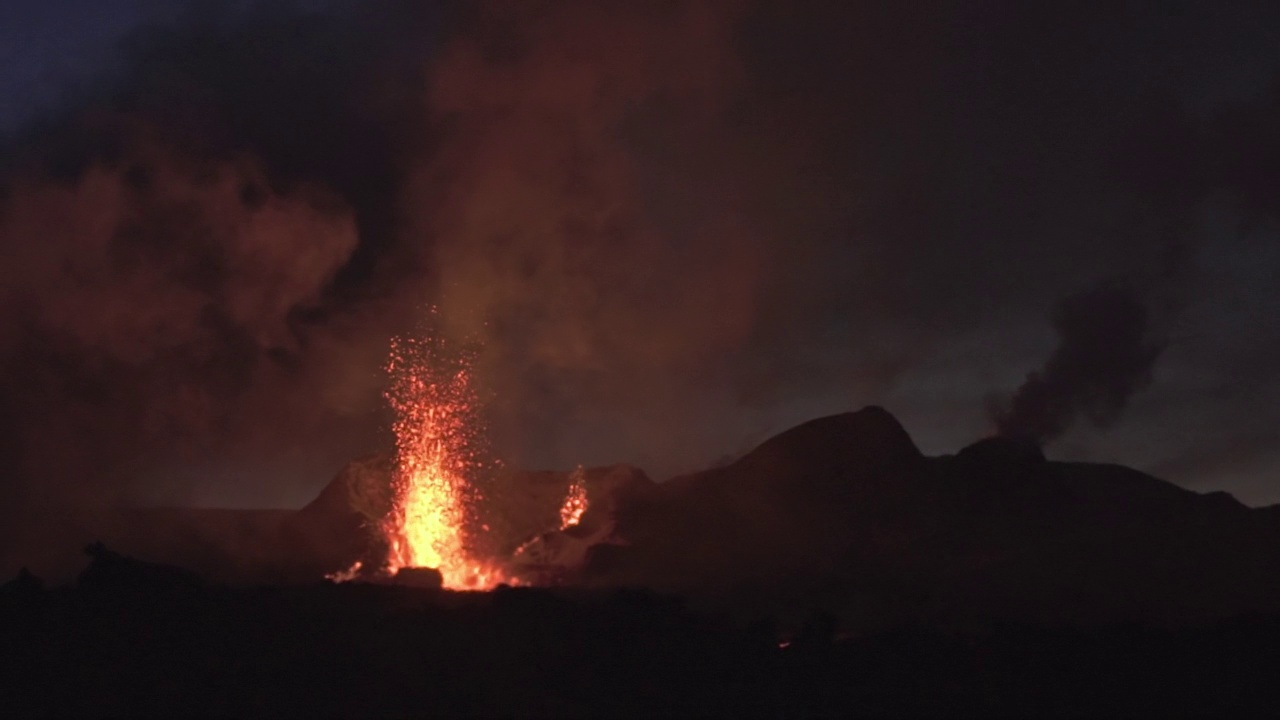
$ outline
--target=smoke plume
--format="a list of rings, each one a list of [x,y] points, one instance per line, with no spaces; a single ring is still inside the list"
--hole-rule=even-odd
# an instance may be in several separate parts
[[[0,185],[0,245],[6,252],[0,294],[0,466],[0,545],[30,562],[33,547],[67,550],[50,538],[113,505],[160,499],[167,502],[219,501],[217,489],[192,488],[192,474],[232,476],[223,498],[266,483],[266,502],[290,502],[300,473],[320,475],[375,443],[381,362],[400,313],[387,297],[400,287],[370,248],[390,246],[388,188],[395,184],[395,161],[381,144],[395,126],[379,113],[411,115],[390,100],[379,106],[355,90],[374,72],[383,78],[381,89],[406,77],[392,68],[399,46],[357,47],[348,42],[393,19],[356,16],[348,37],[336,32],[340,19],[261,9],[242,18],[196,17],[181,25],[141,30],[126,42],[120,72],[104,78],[96,91],[24,130],[7,150]],[[311,69],[339,56],[347,61],[336,74]],[[292,474],[274,475],[284,457],[298,463]]]
[[[430,305],[453,340],[482,340],[477,382],[488,395],[493,449],[512,466],[562,468],[628,460],[661,478],[696,466],[757,430],[878,401],[901,384],[931,389],[927,359],[975,337],[991,310],[1045,304],[1088,278],[1155,267],[1167,253],[1169,228],[1195,228],[1186,216],[1213,183],[1191,149],[1206,142],[1155,93],[1148,69],[1184,63],[1180,33],[1200,32],[1195,20],[1134,23],[1122,8],[1083,13],[1039,5],[1016,12],[985,3],[889,4],[739,0],[328,0],[308,3],[212,4],[128,36],[109,72],[0,148],[0,249],[4,250],[0,340],[0,518],[40,526],[36,505],[165,500],[300,505],[343,463],[391,441],[382,395],[389,338],[412,330]],[[1160,353],[1137,295],[1113,283],[1066,302],[1054,317],[1063,345],[997,416],[1000,431],[1053,438],[1078,416],[1111,423]],[[947,413],[973,409],[981,382],[951,381]],[[1267,104],[1255,126],[1261,134],[1275,113]]]
[[[304,474],[312,487],[347,460],[388,442],[382,368],[390,337],[411,329],[432,304],[458,339],[483,341],[482,382],[495,398],[492,426],[507,458],[561,459],[559,423],[581,422],[585,408],[649,402],[650,415],[621,430],[634,445],[653,437],[654,411],[669,416],[682,401],[680,389],[713,358],[740,345],[751,328],[763,254],[732,178],[733,141],[724,139],[724,116],[741,72],[733,45],[738,3],[488,2],[431,6],[400,0],[380,0],[307,11],[267,5],[222,13],[205,8],[173,25],[142,29],[124,42],[119,68],[90,93],[23,131],[5,151],[0,197],[0,241],[8,259],[3,269],[0,404],[6,546],[41,528],[38,518],[159,496],[175,503],[220,495],[160,474],[247,467],[245,476],[222,481],[224,498],[290,459],[292,478],[269,477],[264,494],[289,503],[289,484]],[[673,180],[673,157],[685,164],[683,180]],[[645,151],[665,142],[663,158]],[[688,197],[668,195],[677,181]]]
[[[517,453],[554,444],[558,438],[537,429],[576,421],[582,407],[614,407],[641,413],[661,385],[675,383],[715,354],[739,348],[752,327],[763,258],[760,238],[753,234],[730,174],[722,131],[726,105],[736,92],[741,69],[732,43],[737,3],[481,2],[465,31],[445,46],[433,67],[429,100],[434,120],[445,129],[439,147],[403,195],[425,237],[433,238],[431,255],[442,316],[455,333],[482,338],[488,350],[481,370],[499,402],[493,427],[503,444]],[[691,171],[705,174],[710,184],[690,187],[677,208],[657,190]],[[673,167],[645,147],[655,131],[694,167]],[[653,445],[663,438],[645,431]],[[611,422],[626,422],[621,411]],[[679,212],[678,222],[662,218]]]
[[[996,412],[994,419],[999,435],[1028,438],[1044,443],[1058,438],[1082,415],[1097,427],[1107,427],[1117,420],[1131,397],[1150,383],[1153,366],[1166,346],[1163,340],[1152,336],[1147,308],[1133,288],[1119,281],[1108,281],[1064,299],[1052,313],[1052,323],[1059,337],[1059,344],[1040,370],[1032,372],[1004,407]]]

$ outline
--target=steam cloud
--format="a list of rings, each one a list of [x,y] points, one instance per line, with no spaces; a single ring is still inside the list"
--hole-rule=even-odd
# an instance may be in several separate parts
[[[1147,308],[1133,288],[1117,281],[1110,281],[1065,298],[1052,314],[1052,323],[1059,336],[1059,344],[1041,370],[1030,373],[1004,409],[997,412],[994,418],[999,434],[1008,437],[1030,438],[1043,443],[1059,437],[1082,414],[1096,426],[1107,427],[1117,420],[1131,397],[1150,383],[1154,365],[1164,349],[1165,341],[1151,336]]]

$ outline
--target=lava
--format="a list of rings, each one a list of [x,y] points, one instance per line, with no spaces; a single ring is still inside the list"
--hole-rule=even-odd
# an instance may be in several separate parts
[[[390,549],[386,570],[393,574],[405,567],[435,567],[442,575],[444,587],[452,589],[489,589],[504,581],[503,572],[491,562],[475,557],[468,545],[470,528],[475,525],[473,507],[479,495],[472,481],[482,466],[478,449],[481,439],[477,399],[472,383],[470,356],[450,356],[439,339],[429,336],[420,338],[398,338],[393,341],[387,368],[391,381],[386,397],[395,414],[396,461],[392,510],[381,525]]]
[[[585,483],[585,472],[582,467],[578,467],[570,476],[570,484],[567,494],[559,512],[561,520],[561,530],[577,525],[588,508],[588,501]]]

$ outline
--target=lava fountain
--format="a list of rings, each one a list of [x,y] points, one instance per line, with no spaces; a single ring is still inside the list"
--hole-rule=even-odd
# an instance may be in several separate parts
[[[561,521],[560,529],[564,530],[577,525],[588,508],[588,499],[585,481],[585,471],[580,465],[570,476],[570,484],[565,498],[559,510]]]
[[[403,568],[433,567],[441,573],[445,588],[483,590],[504,582],[502,571],[491,563],[474,557],[469,545],[476,501],[481,499],[472,480],[484,468],[479,448],[482,438],[478,399],[472,385],[472,355],[446,353],[440,340],[430,337],[393,339],[387,370],[391,380],[386,397],[395,414],[396,461],[392,508],[380,527],[390,547],[386,570],[394,574]]]

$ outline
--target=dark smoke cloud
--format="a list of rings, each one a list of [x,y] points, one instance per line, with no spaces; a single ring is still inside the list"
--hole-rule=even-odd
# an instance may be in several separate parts
[[[486,341],[480,372],[490,394],[494,447],[513,464],[557,467],[630,460],[659,477],[702,464],[763,428],[781,429],[812,414],[809,401],[857,408],[921,377],[927,361],[984,329],[1006,308],[1040,308],[1103,273],[1158,275],[1153,315],[1193,301],[1197,203],[1222,185],[1265,202],[1264,171],[1214,160],[1235,136],[1264,135],[1273,105],[1246,105],[1230,123],[1203,122],[1183,101],[1193,75],[1264,18],[1221,17],[1187,3],[1143,18],[1117,3],[1091,10],[1000,3],[672,2],[665,1],[340,2],[200,8],[128,38],[112,70],[71,104],[21,131],[0,155],[0,243],[5,253],[0,405],[8,514],[39,500],[129,501],[166,487],[181,501],[183,484],[156,469],[244,467],[243,478],[193,494],[301,503],[338,464],[386,442],[382,368],[390,336],[410,329],[430,303],[453,334]],[[1087,392],[1048,396],[1095,420],[1112,420],[1153,347],[1140,340],[1117,367],[1073,347],[1094,337],[1065,309],[1063,355],[1040,372],[1039,388],[1083,383]],[[1115,289],[1115,308],[1098,333],[1146,332]],[[283,455],[297,459],[296,478],[261,473]]]
[[[554,2],[550,3],[480,3],[464,31],[444,46],[432,68],[430,102],[434,118],[449,130],[404,196],[431,246],[442,314],[455,333],[482,337],[489,349],[482,372],[498,398],[494,430],[509,449],[521,454],[557,443],[555,425],[582,422],[582,412],[612,407],[639,410],[666,386],[675,390],[712,356],[738,348],[751,329],[764,257],[761,239],[753,231],[729,170],[726,142],[716,136],[724,126],[727,103],[736,93],[742,69],[732,43],[739,3]],[[693,166],[682,173],[645,152],[655,131]],[[658,197],[659,185],[682,184],[689,194],[682,198]],[[664,442],[646,418],[644,434],[656,445]],[[690,185],[689,171],[706,174],[707,186]],[[668,412],[669,398],[656,411]]]
[[[323,291],[349,259],[356,245],[355,225],[345,204],[323,189],[299,187],[286,196],[264,191],[249,198],[245,186],[261,186],[262,178],[251,162],[206,165],[194,170],[141,146],[128,149],[127,167],[91,166],[71,184],[36,179],[12,185],[0,228],[9,259],[3,281],[5,434],[11,444],[7,468],[20,477],[35,500],[118,499],[153,453],[194,448],[213,439],[237,436],[239,401],[264,387],[280,389],[296,378],[289,359],[301,353],[308,339],[293,327],[292,314],[318,304]]]
[[[197,473],[205,466],[248,466],[239,492],[265,480],[279,487],[264,496],[286,499],[298,478],[265,477],[251,466],[310,447],[304,473],[323,473],[377,443],[379,375],[388,337],[404,314],[392,300],[412,263],[392,261],[394,188],[416,145],[397,124],[423,118],[410,91],[423,70],[405,65],[399,36],[425,37],[408,4],[385,4],[339,17],[262,8],[243,15],[196,14],[176,26],[141,30],[126,42],[119,70],[76,104],[27,128],[8,149],[0,208],[0,244],[5,248],[0,335],[0,421],[3,425],[3,540],[6,551],[19,542],[27,553],[53,525],[76,525],[82,514],[157,494],[176,502],[197,494],[159,471]]]
[[[300,448],[314,451],[312,487],[337,465],[386,441],[382,369],[389,336],[410,329],[427,304],[438,304],[458,336],[486,340],[485,381],[499,399],[494,422],[510,456],[557,439],[546,419],[579,420],[584,409],[649,392],[735,344],[747,329],[761,252],[738,213],[739,199],[730,187],[709,190],[663,227],[649,218],[655,170],[643,165],[631,125],[640,113],[688,147],[705,144],[723,170],[725,148],[711,149],[735,75],[733,3],[479,3],[464,7],[393,1],[339,4],[320,13],[263,5],[224,13],[204,6],[170,26],[145,29],[126,40],[118,70],[78,102],[25,130],[7,150],[0,239],[13,261],[5,267],[4,402],[7,529],[22,534],[34,507],[83,506],[89,510],[154,494],[182,502],[156,468],[259,465]],[[674,387],[662,402],[679,404]]]
[[[1024,383],[994,418],[998,434],[1009,437],[1029,438],[1043,443],[1058,438],[1081,414],[1097,427],[1104,428],[1117,421],[1132,395],[1150,384],[1154,365],[1165,348],[1165,340],[1153,336],[1148,309],[1132,287],[1119,281],[1108,281],[1063,300],[1053,313],[1052,322],[1060,342],[1041,370],[1030,373]]]

